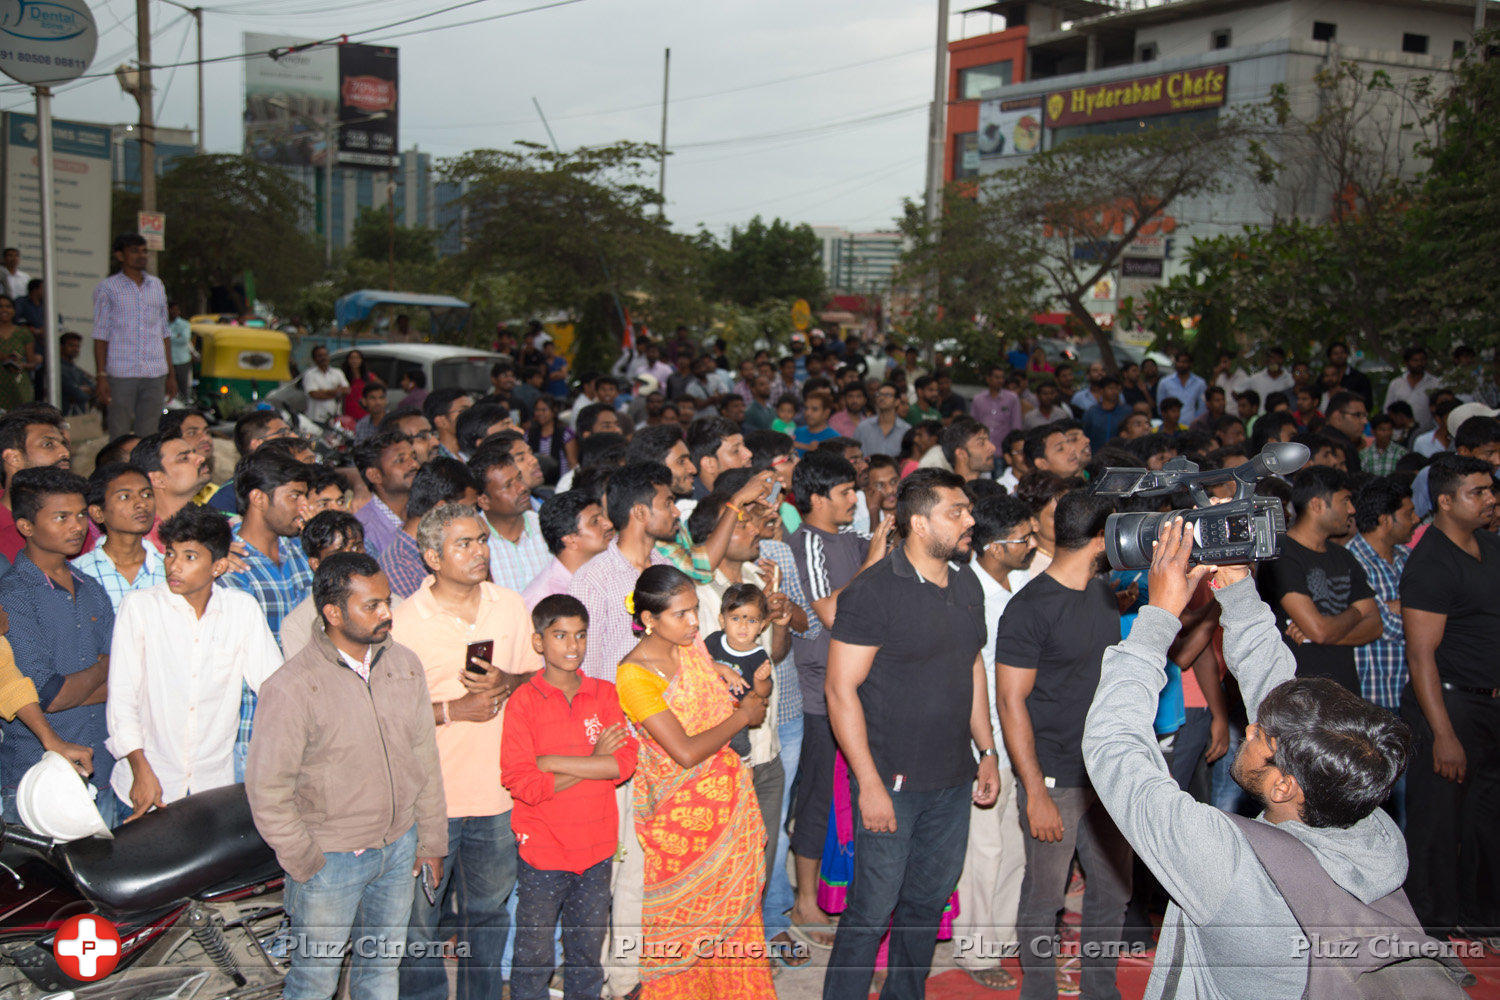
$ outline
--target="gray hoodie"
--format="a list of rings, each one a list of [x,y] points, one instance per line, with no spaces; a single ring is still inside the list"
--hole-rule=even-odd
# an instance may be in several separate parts
[[[1303,933],[1244,838],[1224,814],[1181,791],[1171,777],[1152,730],[1168,651],[1180,628],[1178,619],[1155,607],[1143,607],[1127,639],[1105,652],[1100,683],[1087,718],[1082,749],[1094,788],[1127,839],[1171,896],[1145,998],[1299,1000],[1307,984],[1308,953]],[[1379,898],[1402,886],[1408,866],[1404,837],[1384,811],[1379,810],[1347,829],[1315,828],[1293,821],[1280,825],[1308,846],[1334,881],[1365,903]],[[1270,690],[1294,676],[1294,657],[1278,631],[1274,615],[1248,579],[1218,591],[1226,661],[1238,680],[1251,719]]]

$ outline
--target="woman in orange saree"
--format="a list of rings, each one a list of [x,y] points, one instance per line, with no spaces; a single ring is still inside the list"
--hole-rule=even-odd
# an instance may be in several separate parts
[[[643,931],[639,964],[643,1000],[775,1000],[760,910],[764,879],[765,835],[749,771],[726,743],[738,730],[763,722],[771,682],[769,666],[756,674],[756,686],[736,704],[698,637],[696,593],[691,579],[674,567],[658,565],[644,571],[626,602],[644,637],[618,667],[616,681],[622,708],[642,736],[636,779],[635,824],[644,850]]]

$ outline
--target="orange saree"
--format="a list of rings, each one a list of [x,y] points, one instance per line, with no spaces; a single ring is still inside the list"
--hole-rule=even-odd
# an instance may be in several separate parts
[[[643,1000],[775,1000],[760,910],[763,886],[765,835],[749,770],[727,746],[692,769],[683,769],[638,723],[665,708],[671,710],[691,736],[720,724],[736,707],[701,643],[681,649],[679,669],[670,682],[651,670],[632,663],[620,665],[616,682],[624,712],[638,727],[641,742],[635,781],[636,828],[645,850],[642,951],[639,963]]]

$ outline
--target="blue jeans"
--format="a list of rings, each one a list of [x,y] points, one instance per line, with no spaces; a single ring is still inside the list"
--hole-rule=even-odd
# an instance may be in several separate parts
[[[786,832],[787,817],[792,803],[793,791],[801,754],[803,726],[802,715],[798,714],[795,718],[778,725],[778,737],[781,747],[780,758],[784,773],[784,786],[780,811],[779,835],[771,867],[767,874],[766,890],[763,899],[763,918],[765,933],[768,940],[789,929],[788,912],[794,904],[794,894],[786,869],[790,840]]]
[[[292,936],[291,962],[283,990],[283,1000],[328,1000],[336,992],[346,942],[354,941],[349,987],[351,1000],[398,1000],[398,962],[416,882],[412,874],[417,842],[415,826],[388,847],[361,851],[326,853],[324,867],[303,884],[286,878],[283,898]]]
[[[823,1000],[867,1000],[881,940],[889,928],[888,976],[881,992],[882,1000],[923,996],[942,913],[959,880],[966,852],[972,792],[970,783],[940,790],[890,792],[897,826],[895,833],[875,833],[864,828],[860,815],[858,785],[851,775],[850,782],[854,818],[854,866],[845,910],[839,923],[823,986]]]
[[[437,930],[447,894],[455,893],[458,915],[455,930],[460,948],[468,953],[457,962],[457,1000],[497,1000],[502,986],[500,958],[505,948],[511,925],[505,904],[515,885],[517,857],[516,844],[510,825],[510,811],[493,816],[454,818],[448,820],[448,852],[436,894],[437,906],[429,904],[424,893],[418,890],[411,902],[409,941],[425,943],[447,937]],[[436,956],[403,959],[400,969],[400,1000],[447,1000],[449,990],[443,958]]]
[[[555,958],[555,927],[561,917],[563,935],[565,1000],[598,1000],[605,982],[600,959],[611,910],[610,878],[612,859],[606,859],[581,873],[536,869],[521,859],[518,863],[518,903],[513,965],[510,979],[512,1000],[546,1000]]]

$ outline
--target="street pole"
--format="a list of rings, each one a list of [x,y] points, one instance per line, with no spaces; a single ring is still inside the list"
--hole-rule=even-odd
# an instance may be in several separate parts
[[[44,350],[48,401],[54,406],[62,408],[60,389],[60,347],[57,328],[55,231],[54,227],[53,154],[51,95],[49,87],[37,86],[35,90],[36,104],[41,253],[44,308]]]
[[[665,170],[667,151],[668,97],[670,66],[670,48],[667,47],[664,54],[664,63],[661,120],[660,156],[659,161],[659,195],[661,200],[658,209],[659,218],[664,218],[665,212]]]
[[[926,186],[926,220],[929,226],[936,224],[939,214],[946,141],[947,43],[949,12],[949,0],[938,0],[938,15],[935,60],[934,95],[930,113],[930,126]]]
[[[325,224],[325,265],[331,267],[333,262],[333,192],[334,164],[337,154],[335,145],[336,135],[336,124],[331,120],[325,124],[325,190],[324,194]]]
[[[396,219],[395,197],[396,189],[396,177],[395,168],[391,169],[388,179],[388,265],[389,271],[388,286],[393,292],[396,288],[395,277],[395,253]]]
[[[152,77],[151,72],[150,0],[136,0],[137,35],[138,88],[136,95],[139,111],[139,131],[141,182],[141,207],[144,212],[156,212],[155,140]],[[152,250],[148,255],[147,269],[154,274],[157,270],[157,254]],[[53,304],[48,301],[49,312]]]
[[[200,156],[206,152],[205,125],[204,70],[203,35],[203,7],[196,7],[191,10],[196,22],[197,72],[197,151]]]

